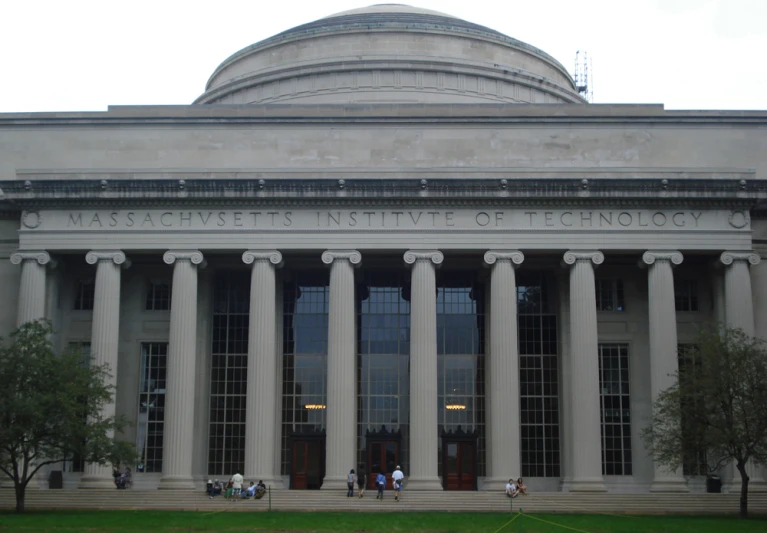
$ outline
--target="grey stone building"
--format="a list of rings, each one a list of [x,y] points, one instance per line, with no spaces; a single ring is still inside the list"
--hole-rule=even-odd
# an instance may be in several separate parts
[[[390,473],[401,463],[411,489],[500,490],[508,478],[523,476],[534,490],[700,491],[703,479],[696,460],[673,473],[654,465],[639,437],[654,396],[670,383],[679,350],[692,341],[696,325],[717,319],[759,335],[767,326],[767,274],[759,256],[765,252],[767,225],[760,203],[767,190],[767,111],[667,111],[660,105],[587,105],[564,66],[544,52],[500,33],[444,14],[403,6],[383,5],[341,13],[278,34],[233,54],[216,69],[201,96],[191,106],[111,107],[107,112],[0,114],[0,329],[45,316],[54,322],[58,349],[75,343],[112,368],[118,393],[109,410],[128,415],[136,424],[124,436],[141,450],[135,476],[137,487],[194,488],[206,479],[240,473],[281,488],[343,488],[349,468]],[[110,486],[110,470],[75,460],[63,466],[66,486]],[[753,468],[752,489],[764,486],[764,471]]]

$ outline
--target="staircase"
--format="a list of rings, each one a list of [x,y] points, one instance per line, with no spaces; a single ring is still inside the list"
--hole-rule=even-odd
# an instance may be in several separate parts
[[[271,506],[274,511],[353,511],[368,512],[425,511],[509,512],[511,502],[515,511],[521,507],[527,513],[605,513],[628,514],[737,514],[740,497],[736,494],[631,494],[538,493],[518,497],[511,501],[502,493],[474,492],[404,491],[402,501],[396,502],[392,491],[387,491],[384,501],[376,500],[374,491],[366,493],[364,498],[347,498],[344,491],[302,491],[274,490],[271,494]],[[27,509],[117,509],[132,510],[141,509],[207,511],[265,511],[269,509],[269,495],[260,500],[228,501],[221,497],[210,499],[202,492],[143,490],[111,490],[103,492],[88,490],[41,490],[29,489],[25,501]],[[767,493],[749,494],[749,511],[754,514],[767,514]],[[0,510],[15,507],[14,490],[0,489]]]

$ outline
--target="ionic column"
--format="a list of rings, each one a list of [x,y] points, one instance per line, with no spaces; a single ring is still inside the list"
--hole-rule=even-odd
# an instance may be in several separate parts
[[[408,489],[425,490],[442,490],[438,474],[438,402],[436,308],[436,285],[435,266],[442,264],[444,257],[440,251],[410,251],[404,253],[404,261],[412,266],[411,283],[410,370],[410,471],[408,481]]]
[[[600,265],[604,260],[603,253],[596,251],[569,251],[564,254],[564,262],[570,266],[570,311],[571,397],[568,399],[573,407],[571,411],[574,418],[571,427],[571,433],[573,440],[573,477],[570,488],[571,492],[582,491],[604,491],[605,487],[602,475],[601,445],[599,371],[598,360],[598,339],[594,271],[593,265]]]
[[[749,267],[758,265],[761,259],[758,253],[748,251],[744,252],[725,252],[721,254],[720,259],[725,266],[724,280],[725,320],[727,327],[741,329],[748,337],[754,337],[755,331],[753,297],[750,271]],[[749,491],[767,492],[767,486],[760,467],[749,461],[746,465],[746,472],[749,478]],[[733,467],[734,475],[734,484],[736,489],[740,487],[740,475],[737,469]]]
[[[251,480],[263,480],[267,485],[282,488],[282,480],[278,472],[274,471],[275,441],[273,433],[276,427],[276,404],[282,391],[275,385],[276,367],[275,347],[276,339],[275,320],[276,310],[275,306],[276,276],[275,271],[282,263],[282,254],[277,251],[245,251],[242,256],[244,264],[252,264],[251,277],[248,350],[245,443],[245,478]]]
[[[521,471],[520,452],[519,358],[517,332],[517,294],[515,274],[515,266],[523,263],[524,255],[518,251],[488,251],[484,256],[484,261],[491,269],[490,339],[489,344],[490,358],[486,380],[489,385],[489,422],[487,426],[489,455],[488,474],[484,484],[485,490],[503,490],[509,478],[519,477]]]
[[[652,400],[655,401],[661,392],[673,385],[678,368],[677,347],[677,330],[673,273],[672,266],[681,264],[683,260],[682,254],[676,251],[648,251],[643,254],[642,260],[644,265],[649,265],[648,278],[649,330],[651,390]],[[655,462],[653,483],[650,488],[651,492],[687,492],[688,490],[681,468],[675,472]]]
[[[96,266],[92,327],[91,348],[92,365],[98,366],[107,365],[109,373],[107,384],[112,387],[116,386],[117,379],[120,305],[121,268],[131,265],[122,251],[91,251],[86,254],[86,263]],[[111,466],[86,463],[79,488],[96,489],[112,489],[114,486]],[[104,404],[101,414],[102,419],[115,417],[115,397],[112,402]]]
[[[169,342],[167,365],[166,394],[163,451],[163,468],[162,477],[158,488],[175,490],[196,488],[193,482],[192,470],[193,458],[194,412],[197,329],[197,302],[198,282],[197,269],[203,262],[203,254],[197,250],[167,251],[163,257],[165,264],[174,265],[172,285]]]
[[[326,472],[321,489],[337,489],[346,488],[347,475],[350,469],[356,467],[356,412],[357,398],[354,275],[353,268],[361,263],[361,254],[355,250],[327,251],[322,254],[323,263],[330,265],[328,351],[326,429]]]
[[[45,311],[46,265],[51,262],[50,255],[44,251],[17,251],[11,255],[10,259],[13,265],[21,265],[17,318],[17,327],[25,323],[45,317]]]

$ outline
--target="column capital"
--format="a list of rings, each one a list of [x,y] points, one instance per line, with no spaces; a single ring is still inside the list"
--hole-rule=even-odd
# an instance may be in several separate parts
[[[744,251],[738,252],[730,251],[726,251],[721,254],[720,259],[721,263],[727,266],[731,265],[735,262],[746,261],[751,265],[758,265],[762,259],[758,253],[751,251]]]
[[[201,265],[205,259],[201,251],[195,250],[172,250],[166,252],[163,256],[163,260],[166,264],[171,265],[177,261],[189,261],[195,265]]]
[[[243,253],[242,258],[243,262],[248,265],[253,264],[256,262],[268,262],[278,268],[282,266],[282,255],[279,251],[273,250],[248,250]]]
[[[677,251],[646,251],[642,257],[642,263],[645,265],[652,265],[658,262],[669,262],[673,265],[680,265],[683,261],[683,255]]]
[[[101,261],[110,261],[117,265],[123,265],[126,269],[131,265],[130,260],[127,259],[124,252],[117,250],[95,250],[87,253],[85,259],[88,264],[93,265]]]
[[[33,260],[37,261],[41,265],[47,265],[51,260],[50,255],[44,251],[16,251],[9,257],[12,264],[16,265],[20,264],[24,261]]]
[[[436,265],[440,265],[444,259],[444,255],[439,250],[408,250],[403,257],[406,264],[412,265],[419,261],[430,262]]]
[[[327,265],[331,265],[336,260],[348,260],[353,265],[360,265],[362,257],[360,252],[356,250],[328,250],[323,252],[321,258],[322,262]]]
[[[564,254],[563,259],[564,263],[568,265],[573,265],[579,261],[589,261],[598,266],[604,262],[604,254],[599,251],[569,251]]]
[[[507,261],[512,263],[512,265],[520,265],[524,260],[524,255],[521,251],[515,250],[489,250],[484,255],[485,266],[492,266],[497,262],[503,262]]]

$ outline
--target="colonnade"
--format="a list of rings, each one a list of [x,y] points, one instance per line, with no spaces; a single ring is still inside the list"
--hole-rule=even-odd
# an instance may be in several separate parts
[[[605,491],[602,473],[597,321],[594,268],[605,260],[600,251],[567,251],[562,260],[569,269],[570,372],[565,403],[578,409],[567,409],[572,466],[571,491]],[[491,250],[484,254],[484,263],[491,271],[489,335],[486,376],[488,386],[487,463],[486,489],[502,488],[508,478],[521,471],[519,417],[519,360],[517,336],[517,294],[515,268],[524,262],[524,254],[516,250]],[[259,395],[247,394],[244,476],[279,487],[283,486],[275,455],[279,453],[274,436],[281,370],[277,368],[276,293],[276,270],[283,263],[280,251],[250,250],[242,254],[243,263],[252,265],[247,378]],[[192,457],[197,310],[197,270],[205,264],[202,252],[195,250],[177,250],[164,253],[164,263],[173,266],[163,460],[162,489],[193,489]],[[362,254],[356,250],[327,250],[321,259],[330,269],[329,303],[326,468],[323,488],[344,488],[349,465],[356,462],[356,376],[354,268],[361,264]],[[442,252],[435,250],[408,250],[403,261],[411,268],[410,431],[411,470],[408,474],[409,489],[439,489],[438,467],[437,400],[436,268],[444,261]],[[683,262],[679,251],[646,251],[640,263],[648,268],[650,369],[652,398],[671,384],[677,365],[677,336],[672,267]],[[88,251],[85,261],[96,266],[92,350],[97,363],[106,363],[116,372],[120,298],[120,270],[130,264],[122,250]],[[725,269],[725,310],[727,325],[743,328],[750,336],[755,332],[749,265],[759,264],[759,255],[752,252],[723,252],[719,260]],[[10,259],[21,266],[18,311],[19,324],[45,316],[45,267],[52,261],[45,251],[18,251]],[[651,491],[686,491],[680,468],[675,473],[656,465]],[[112,485],[110,469],[88,464],[80,486],[88,489]],[[104,407],[104,416],[114,415],[114,403]]]

